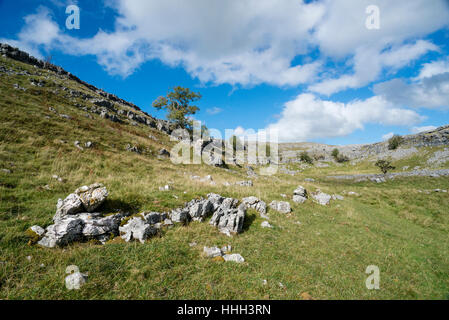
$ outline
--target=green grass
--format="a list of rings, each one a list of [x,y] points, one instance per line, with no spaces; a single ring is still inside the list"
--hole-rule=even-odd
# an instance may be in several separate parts
[[[420,193],[419,190],[449,189],[448,178],[403,178],[381,184],[367,182],[337,181],[326,179],[329,174],[366,173],[378,172],[372,163],[366,162],[353,166],[349,164],[327,168],[310,168],[295,176],[279,175],[254,179],[254,187],[222,187],[222,181],[233,182],[246,179],[245,169],[232,168],[236,173],[199,165],[174,165],[170,161],[157,159],[156,152],[159,148],[171,146],[168,137],[146,127],[114,124],[95,115],[90,120],[73,104],[82,102],[51,94],[53,80],[73,89],[84,90],[78,84],[50,75],[45,88],[31,88],[25,77],[0,76],[0,168],[11,169],[11,175],[0,171],[0,299],[301,299],[301,294],[306,292],[316,299],[447,299],[449,294],[449,195],[444,193]],[[35,223],[44,227],[51,224],[58,198],[63,198],[78,187],[93,182],[104,183],[111,194],[102,212],[109,214],[119,209],[134,213],[148,210],[165,211],[182,205],[193,198],[214,192],[238,198],[254,195],[266,201],[282,200],[281,193],[288,194],[294,211],[289,216],[270,211],[272,229],[261,229],[262,221],[254,211],[248,210],[243,234],[230,238],[224,236],[205,222],[173,227],[145,243],[124,243],[116,239],[103,246],[90,243],[74,244],[64,248],[48,249],[27,245],[26,230]],[[292,192],[299,185],[303,185],[310,191],[321,190],[330,194],[356,191],[360,196],[345,196],[344,201],[333,201],[327,208],[309,201],[299,206],[291,201]],[[242,254],[246,261],[242,264],[215,262],[201,256],[202,246],[232,245],[233,252]],[[73,263],[83,272],[90,272],[87,284],[77,291],[69,291],[64,287],[65,268]],[[376,264],[381,270],[381,290],[367,291],[365,268]],[[41,73],[44,80],[47,73],[0,57],[1,64]],[[190,176],[212,174],[217,186],[190,180]],[[74,140],[95,142],[95,148],[81,151],[73,147]],[[148,151],[141,155],[125,151],[126,143],[138,144]],[[63,119],[48,111],[49,106],[71,116],[72,120]],[[175,190],[161,193],[158,187],[172,182]],[[414,166],[418,159],[411,158],[393,164]],[[14,82],[31,89],[24,93],[13,89]],[[64,184],[51,178],[55,174],[65,179]],[[314,177],[317,182],[302,182],[307,177]],[[195,248],[188,245],[193,241],[199,243]],[[147,139],[149,133],[160,140]],[[52,190],[43,189],[48,184]]]

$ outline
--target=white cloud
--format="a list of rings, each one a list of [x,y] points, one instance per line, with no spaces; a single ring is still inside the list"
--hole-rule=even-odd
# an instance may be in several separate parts
[[[447,73],[449,72],[449,58],[447,58],[443,60],[434,61],[429,63],[425,63],[422,68],[419,75],[413,80],[421,80],[425,78],[429,78],[436,75],[440,74]]]
[[[395,135],[393,134],[395,133],[392,132],[388,133],[382,136],[382,140],[385,141],[386,141],[393,137]]]
[[[262,83],[278,86],[309,85],[317,81],[317,74],[322,71],[325,59],[351,59],[348,66],[354,70],[311,87],[315,91],[328,94],[368,83],[376,78],[384,67],[399,68],[436,47],[429,42],[417,39],[447,25],[449,18],[449,8],[444,0],[434,0],[431,7],[426,0],[334,0],[324,0],[305,3],[300,0],[244,0],[240,1],[198,0],[188,2],[181,0],[146,1],[136,0],[116,0],[106,2],[118,12],[114,32],[99,31],[94,37],[85,39],[72,38],[62,32],[48,14],[37,13],[26,18],[26,24],[16,39],[9,42],[36,53],[42,46],[49,50],[57,48],[74,55],[94,54],[99,62],[110,74],[130,75],[147,60],[158,59],[169,66],[181,66],[192,76],[206,83],[250,86]],[[372,31],[365,28],[366,5],[377,4],[381,10],[381,29]],[[321,55],[312,59],[306,56],[318,46]],[[293,66],[292,62],[297,56],[302,56],[300,64]],[[58,4],[63,4],[64,0],[54,0]]]
[[[429,41],[419,40],[412,44],[401,45],[382,52],[378,49],[365,47],[357,49],[353,61],[354,74],[346,74],[334,79],[327,79],[309,87],[311,91],[323,94],[328,95],[350,88],[360,88],[378,79],[381,74],[382,70],[387,68],[390,73],[394,72],[405,66],[410,62],[418,58],[429,51],[439,51],[438,47]]]
[[[415,134],[423,132],[432,131],[438,128],[435,126],[423,126],[421,127],[413,127],[411,130],[411,132]]]
[[[346,104],[337,102],[322,100],[311,94],[301,94],[295,99],[286,103],[278,121],[268,126],[267,130],[277,130],[278,132],[280,141],[306,141],[321,138],[328,138],[344,136],[348,135],[358,129],[363,129],[365,124],[374,124],[408,126],[421,122],[424,119],[414,111],[406,109],[395,108],[391,103],[377,96],[362,101],[358,100]]]
[[[213,108],[206,109],[206,112],[210,115],[215,115],[220,113],[224,110],[222,109],[217,107],[213,107]]]
[[[380,83],[374,86],[374,92],[397,105],[418,108],[422,108],[449,109],[449,72],[446,72],[428,77],[424,77],[419,81],[409,83],[402,79],[394,79],[386,82]],[[428,68],[426,72],[430,70]]]

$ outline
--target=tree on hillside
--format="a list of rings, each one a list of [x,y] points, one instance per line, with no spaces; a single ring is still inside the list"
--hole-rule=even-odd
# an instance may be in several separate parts
[[[168,93],[166,97],[160,97],[153,102],[152,106],[159,110],[164,109],[168,111],[167,119],[175,123],[182,128],[192,131],[193,122],[188,116],[193,115],[200,109],[196,106],[190,103],[200,100],[202,96],[198,93],[192,91],[188,88],[178,86],[175,87]]]
[[[399,135],[395,135],[389,139],[388,142],[388,149],[391,150],[396,150],[403,141],[405,139]]]
[[[383,174],[385,174],[390,170],[396,169],[395,168],[395,167],[391,165],[391,162],[386,160],[378,160],[375,164],[375,166],[379,167]]]

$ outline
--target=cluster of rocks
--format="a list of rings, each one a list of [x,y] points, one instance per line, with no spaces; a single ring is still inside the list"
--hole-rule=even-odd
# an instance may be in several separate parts
[[[112,238],[119,235],[125,241],[137,240],[143,243],[147,239],[157,234],[162,227],[169,227],[176,223],[187,223],[191,221],[204,221],[208,216],[212,215],[209,223],[217,228],[220,232],[229,236],[242,232],[246,211],[246,205],[233,198],[226,198],[216,194],[209,194],[207,199],[194,199],[181,208],[175,209],[168,213],[145,212],[132,216],[124,213],[120,213],[104,216],[100,213],[93,212],[106,201],[108,194],[106,187],[99,183],[79,188],[64,199],[58,200],[56,213],[53,218],[54,223],[45,229],[38,226],[32,226],[28,231],[40,246],[52,248],[58,246],[64,246],[73,242],[91,240],[97,240],[103,243]]]
[[[203,249],[203,253],[205,257],[213,259],[216,261],[224,261],[229,262],[227,261],[238,263],[242,263],[245,261],[243,257],[239,254],[231,254],[230,252],[232,251],[232,247],[228,245],[222,248],[216,247],[206,247],[206,245]]]

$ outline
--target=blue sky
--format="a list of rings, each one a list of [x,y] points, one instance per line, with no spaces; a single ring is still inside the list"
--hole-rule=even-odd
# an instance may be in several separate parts
[[[281,141],[311,141],[332,144],[351,144],[375,142],[394,133],[405,134],[449,124],[449,2],[445,0],[426,1],[422,0],[334,0],[303,1],[297,0],[244,0],[240,1],[194,0],[189,2],[180,0],[150,1],[126,0],[82,1],[50,0],[46,1],[0,0],[0,41],[9,43],[40,57],[52,55],[52,61],[84,80],[134,103],[149,113],[159,117],[165,116],[151,107],[152,102],[171,87],[179,85],[201,92],[203,98],[198,104],[201,110],[195,117],[205,122],[208,127],[221,130],[234,128],[239,135],[244,135],[247,129],[265,129],[278,130]],[[80,9],[80,30],[66,28],[66,6],[76,4]],[[379,28],[367,28],[366,20],[371,17],[378,18]],[[369,5],[375,5],[380,11],[365,11]]]

